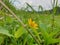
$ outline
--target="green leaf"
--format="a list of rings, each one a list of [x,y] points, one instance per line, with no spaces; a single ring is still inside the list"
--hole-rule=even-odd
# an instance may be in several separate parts
[[[14,36],[10,34],[9,31],[4,28],[0,27],[0,34],[6,35],[7,36],[12,37]]]
[[[1,45],[4,40],[4,37],[0,35],[0,45]]]
[[[60,39],[50,39],[48,43],[50,44],[59,43],[60,41]]]
[[[17,31],[15,31],[14,37],[18,39],[18,38],[22,36],[26,31],[23,30],[26,30],[22,27],[20,27],[20,29],[19,27]]]
[[[40,41],[41,41],[40,37],[38,33],[37,29],[32,29],[36,36],[39,40]]]
[[[34,41],[31,35],[27,33],[28,34],[24,37],[24,41],[23,45],[27,45],[26,44],[28,41],[28,45],[32,45]]]
[[[54,31],[49,34],[51,38],[52,37],[53,37],[57,34],[58,34],[59,31],[60,33],[60,29],[58,28],[54,29],[56,30],[52,30]]]
[[[40,23],[39,28],[40,26],[40,30],[45,40],[47,37],[49,37],[48,34],[47,30],[47,26],[46,26],[42,23]]]

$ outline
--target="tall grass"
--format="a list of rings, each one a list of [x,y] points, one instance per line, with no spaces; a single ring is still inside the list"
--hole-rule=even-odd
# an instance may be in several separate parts
[[[60,45],[59,42],[60,44],[60,19],[59,21],[60,17],[60,14],[56,16],[55,13],[56,13],[56,9],[54,7],[53,9],[53,13],[51,14],[46,13],[48,14],[44,13],[41,14],[39,11],[39,13],[34,10],[29,4],[27,4],[28,6],[29,7],[34,11],[36,12],[31,12],[23,10],[18,10],[7,0],[3,0],[3,1],[9,8],[10,9],[15,13],[16,17],[17,15],[19,20],[21,19],[23,23],[27,25],[27,29],[29,29],[29,31],[36,37],[34,37],[24,28],[23,27],[20,22],[15,18],[14,17],[13,15],[15,15],[13,14],[11,14],[4,6],[1,11],[0,9],[0,45]],[[31,17],[32,21],[30,23],[34,24],[33,25],[32,27],[31,24],[29,25],[28,21]],[[34,29],[33,27],[36,23],[38,25],[38,29]],[[43,10],[42,6],[41,9],[42,10]],[[37,40],[38,42],[39,43],[36,42]],[[39,7],[40,9],[40,6]],[[37,39],[34,39],[35,38]]]

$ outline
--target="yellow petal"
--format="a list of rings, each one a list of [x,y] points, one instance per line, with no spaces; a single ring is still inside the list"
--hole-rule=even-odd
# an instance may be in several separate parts
[[[36,29],[37,27],[38,29],[38,24],[35,23],[35,21],[32,21],[31,17],[28,21],[28,22],[30,26],[31,27]]]

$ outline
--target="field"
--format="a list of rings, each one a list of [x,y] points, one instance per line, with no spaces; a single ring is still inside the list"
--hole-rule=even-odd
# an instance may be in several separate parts
[[[52,13],[48,13],[48,10],[47,13],[40,13],[36,12],[32,11],[34,12],[30,11],[32,12],[23,10],[18,10],[9,3],[8,2],[6,3],[5,4],[0,2],[4,7],[3,7],[1,11],[0,9],[0,45],[60,45],[60,14],[55,14],[54,12]]]

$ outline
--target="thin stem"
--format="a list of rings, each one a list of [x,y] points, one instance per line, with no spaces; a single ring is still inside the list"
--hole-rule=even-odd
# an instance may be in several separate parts
[[[55,0],[53,0],[53,5],[52,6],[53,10],[52,19],[52,32],[54,29],[54,16],[55,12],[54,12]]]
[[[52,32],[54,28],[54,13],[52,16]]]

